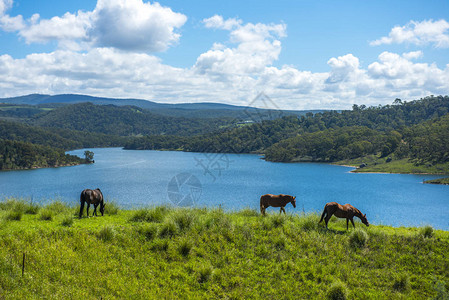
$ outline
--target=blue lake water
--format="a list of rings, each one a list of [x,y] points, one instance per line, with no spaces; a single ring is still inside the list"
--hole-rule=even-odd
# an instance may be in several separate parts
[[[193,205],[203,207],[222,207],[229,210],[235,210],[247,207],[259,209],[259,199],[262,194],[288,194],[297,196],[297,209],[289,205],[285,208],[290,212],[321,212],[326,202],[350,203],[366,214],[370,223],[398,226],[420,226],[429,224],[440,229],[449,230],[449,186],[422,184],[423,180],[441,177],[432,175],[366,174],[354,174],[349,172],[352,168],[325,164],[303,163],[288,164],[266,162],[256,155],[212,154],[163,151],[134,151],[117,148],[91,149],[95,154],[95,164],[45,169],[0,172],[0,199],[11,197],[21,197],[42,203],[57,199],[78,205],[80,192],[86,188],[101,188],[107,201],[113,200],[119,205],[126,208],[164,204],[170,204],[184,206]],[[76,150],[69,153],[83,156],[84,150]],[[276,210],[268,207],[268,212]]]

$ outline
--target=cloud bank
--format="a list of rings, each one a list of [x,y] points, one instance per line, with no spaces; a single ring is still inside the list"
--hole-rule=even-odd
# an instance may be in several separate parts
[[[444,19],[436,21],[430,20],[423,21],[421,22],[411,21],[404,26],[396,26],[392,29],[387,37],[383,37],[370,43],[370,45],[375,46],[386,44],[398,44],[407,43],[421,46],[430,44],[438,48],[449,48],[449,23]]]
[[[10,16],[6,13],[12,4],[12,0],[0,0],[0,26],[5,31],[14,31],[29,43],[59,42],[58,50],[48,53],[37,53],[18,59],[6,54],[0,56],[0,97],[16,96],[32,93],[58,94],[63,93],[75,93],[99,96],[126,98],[130,97],[170,103],[189,102],[219,102],[247,106],[261,90],[275,101],[278,107],[286,109],[348,109],[354,104],[374,105],[391,103],[395,98],[411,100],[433,94],[449,94],[449,64],[440,69],[436,64],[422,63],[423,51],[415,51],[403,53],[382,52],[375,61],[363,66],[357,56],[351,53],[329,59],[327,72],[313,72],[286,65],[278,67],[274,65],[282,51],[282,40],[287,37],[287,25],[282,23],[276,24],[248,23],[236,18],[225,19],[217,14],[203,20],[201,25],[210,30],[225,30],[229,40],[213,44],[209,50],[199,54],[194,64],[187,68],[178,68],[165,64],[153,53],[164,50],[181,41],[178,31],[186,21],[187,17],[157,3],[152,4],[138,0],[99,0],[94,10],[89,12],[67,13],[60,17],[41,19],[37,14],[27,21],[21,16]],[[412,32],[423,43],[431,43],[436,47],[444,47],[444,38],[434,32],[439,32],[444,35],[444,30],[430,30],[436,22],[431,22],[428,28],[413,24],[398,28],[404,32]],[[399,41],[398,37],[390,33],[389,37],[381,38],[377,44]]]

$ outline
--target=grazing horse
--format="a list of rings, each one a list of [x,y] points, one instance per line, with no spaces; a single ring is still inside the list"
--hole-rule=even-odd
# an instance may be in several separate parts
[[[369,226],[369,223],[366,217],[366,214],[364,215],[356,208],[349,204],[341,205],[335,202],[330,202],[325,205],[323,212],[320,219],[319,224],[323,219],[325,220],[326,228],[328,228],[328,222],[330,218],[334,215],[339,218],[346,218],[347,227],[347,231],[348,229],[349,219],[355,229],[355,225],[353,219],[354,216],[358,217],[366,226]]]
[[[89,210],[90,204],[94,204],[94,210],[93,215],[97,216],[97,214],[96,210],[98,205],[100,205],[100,211],[103,217],[104,213],[104,209],[105,207],[103,195],[100,189],[98,188],[94,190],[88,189],[86,189],[81,192],[80,199],[80,203],[81,203],[79,216],[81,219],[84,207],[84,204],[87,203],[87,209],[86,207],[87,217],[89,217]]]
[[[280,213],[284,212],[285,215],[285,210],[284,208],[287,204],[291,202],[294,208],[296,208],[296,197],[291,196],[282,194],[278,195],[267,194],[260,197],[260,210],[263,216],[265,213],[266,208],[270,206],[275,207],[280,207]]]

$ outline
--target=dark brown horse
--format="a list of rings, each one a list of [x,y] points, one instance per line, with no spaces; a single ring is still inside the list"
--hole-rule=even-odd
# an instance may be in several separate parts
[[[103,195],[100,189],[98,188],[94,190],[87,189],[83,190],[80,196],[80,203],[81,203],[79,216],[81,219],[85,203],[87,203],[87,209],[86,207],[87,217],[89,217],[89,210],[90,204],[94,204],[94,210],[93,215],[97,216],[97,212],[96,211],[98,205],[100,205],[100,210],[102,217],[104,214],[104,209],[105,207]]]
[[[354,216],[358,217],[366,226],[369,226],[369,223],[366,217],[366,214],[364,215],[356,208],[349,204],[341,205],[335,202],[330,202],[325,205],[323,212],[320,219],[319,224],[323,219],[325,220],[326,228],[328,228],[328,222],[333,215],[339,218],[346,218],[347,224],[347,231],[348,228],[349,219],[355,229],[355,225],[353,219]]]
[[[260,197],[260,210],[263,216],[265,213],[266,208],[270,206],[275,207],[280,207],[280,213],[284,212],[285,215],[285,211],[284,207],[289,203],[290,203],[292,204],[295,209],[296,207],[296,197],[291,196],[282,194],[278,195],[267,194]]]

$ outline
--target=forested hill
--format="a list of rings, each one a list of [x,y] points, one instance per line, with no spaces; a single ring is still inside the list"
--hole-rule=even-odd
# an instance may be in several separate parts
[[[229,118],[209,119],[197,119],[178,117],[172,117],[155,114],[147,110],[131,106],[95,105],[91,103],[80,103],[60,107],[42,114],[36,115],[29,121],[30,124],[43,127],[54,128],[60,128],[122,136],[149,135],[157,135],[174,134],[182,136],[196,135],[218,130],[219,128],[228,126],[235,121]]]
[[[167,137],[163,142],[157,137],[147,137],[131,140],[124,148],[131,149],[181,149],[185,151],[227,152],[234,153],[265,153],[266,159],[274,161],[324,161],[333,162],[341,159],[354,158],[372,154],[383,156],[394,155],[398,157],[409,157],[419,159],[423,161],[446,161],[449,144],[444,131],[448,119],[449,103],[449,96],[431,96],[416,101],[404,102],[396,99],[392,105],[373,107],[360,106],[354,105],[352,110],[339,112],[333,111],[314,114],[310,113],[302,117],[289,116],[276,120],[264,122],[215,134],[208,134],[189,139],[184,139],[177,137]],[[436,144],[440,146],[436,159],[429,153],[429,149],[436,150]],[[425,130],[428,130],[426,142]],[[432,142],[434,148],[428,148]]]
[[[248,119],[249,115],[256,114],[266,119],[273,118],[273,111],[270,109],[264,109],[247,106],[240,106],[218,103],[189,103],[169,104],[137,99],[123,99],[96,97],[85,95],[70,94],[52,95],[32,94],[23,96],[8,98],[0,98],[0,103],[8,103],[19,107],[16,112],[12,112],[13,114],[28,115],[38,112],[38,109],[44,107],[58,107],[66,105],[89,102],[96,105],[133,106],[143,109],[149,110],[155,114],[174,117],[199,118],[219,118]],[[286,115],[303,115],[310,111],[298,111],[286,110],[281,112]],[[313,112],[318,112],[322,110],[314,110]],[[1,107],[0,109],[0,118],[1,116]]]

